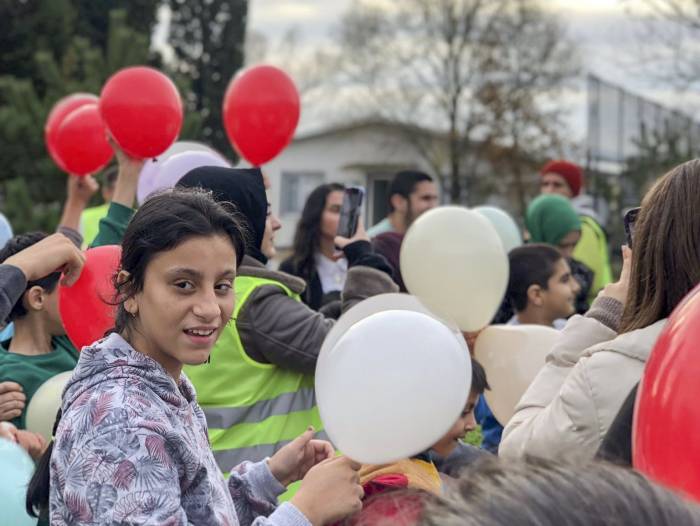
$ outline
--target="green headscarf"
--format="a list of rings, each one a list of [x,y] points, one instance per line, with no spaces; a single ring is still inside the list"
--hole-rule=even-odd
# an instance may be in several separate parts
[[[525,221],[527,229],[531,237],[530,242],[545,243],[557,246],[570,231],[581,231],[581,221],[568,199],[562,196],[553,194],[541,195],[531,202],[527,210]]]

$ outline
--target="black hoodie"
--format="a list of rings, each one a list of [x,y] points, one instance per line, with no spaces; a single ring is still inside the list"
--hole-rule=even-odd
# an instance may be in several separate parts
[[[201,167],[190,171],[179,181],[177,186],[186,188],[199,187],[211,191],[217,201],[224,201],[233,203],[244,220],[249,234],[246,249],[246,253],[262,263],[267,263],[267,258],[261,251],[268,209],[268,203],[261,171],[257,168],[243,169],[216,167]]]

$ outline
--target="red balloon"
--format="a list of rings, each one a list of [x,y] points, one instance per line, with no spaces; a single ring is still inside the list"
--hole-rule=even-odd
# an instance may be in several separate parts
[[[223,120],[228,138],[238,153],[252,164],[258,166],[274,158],[291,142],[300,117],[300,102],[298,92],[292,80],[281,70],[272,66],[259,66],[248,69],[231,81],[225,93],[223,105]]]
[[[636,404],[633,437],[633,463],[636,468],[660,483],[700,501],[700,367],[700,357],[698,353],[700,342],[700,287],[697,287],[675,310],[657,341],[645,369]]]
[[[84,105],[97,103],[99,100],[97,96],[89,93],[77,93],[65,97],[56,102],[50,112],[47,118],[44,129],[45,135],[45,142],[49,154],[62,171],[68,171],[60,158],[56,153],[55,146],[56,136],[58,128],[67,115],[76,109]]]
[[[183,116],[182,102],[176,86],[167,76],[153,68],[138,66],[123,69],[114,74],[105,84],[101,93],[99,106],[102,117],[115,141],[128,155],[138,158],[152,158],[161,154],[176,141],[182,126]]]
[[[97,104],[92,103],[84,105],[76,109],[63,119],[56,132],[54,144],[56,156],[61,160],[65,171],[77,175],[84,176],[98,171],[108,164],[113,155],[113,151],[106,138],[106,129],[100,116]]]
[[[105,332],[114,327],[115,307],[112,305],[115,293],[112,281],[113,276],[119,267],[121,255],[121,247],[117,245],[107,245],[90,249],[85,252],[86,261],[79,278],[75,284],[69,287],[59,285],[59,310],[62,322],[68,336],[77,349],[87,346],[100,339],[104,336]]]

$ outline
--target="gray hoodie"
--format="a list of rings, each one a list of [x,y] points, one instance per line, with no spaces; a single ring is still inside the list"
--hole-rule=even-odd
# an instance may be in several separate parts
[[[150,524],[155,525],[263,525],[304,526],[310,524],[302,513],[289,502],[276,508],[276,499],[285,489],[272,475],[266,461],[255,463],[246,462],[233,469],[227,483],[217,466],[209,446],[205,417],[197,402],[194,388],[183,373],[178,386],[159,363],[134,350],[120,335],[113,334],[83,350],[76,368],[63,393],[62,417],[56,433],[54,448],[51,458],[50,519],[52,525]]]

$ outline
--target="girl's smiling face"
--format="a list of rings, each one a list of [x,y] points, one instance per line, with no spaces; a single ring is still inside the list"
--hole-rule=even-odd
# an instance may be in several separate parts
[[[230,239],[223,235],[190,237],[172,249],[158,253],[150,260],[144,274],[143,289],[125,301],[124,307],[134,318],[129,331],[130,342],[136,350],[156,360],[177,380],[183,364],[195,365],[206,362],[214,345],[225,325],[230,320],[234,307],[235,299],[233,287],[236,271],[236,253]]]

